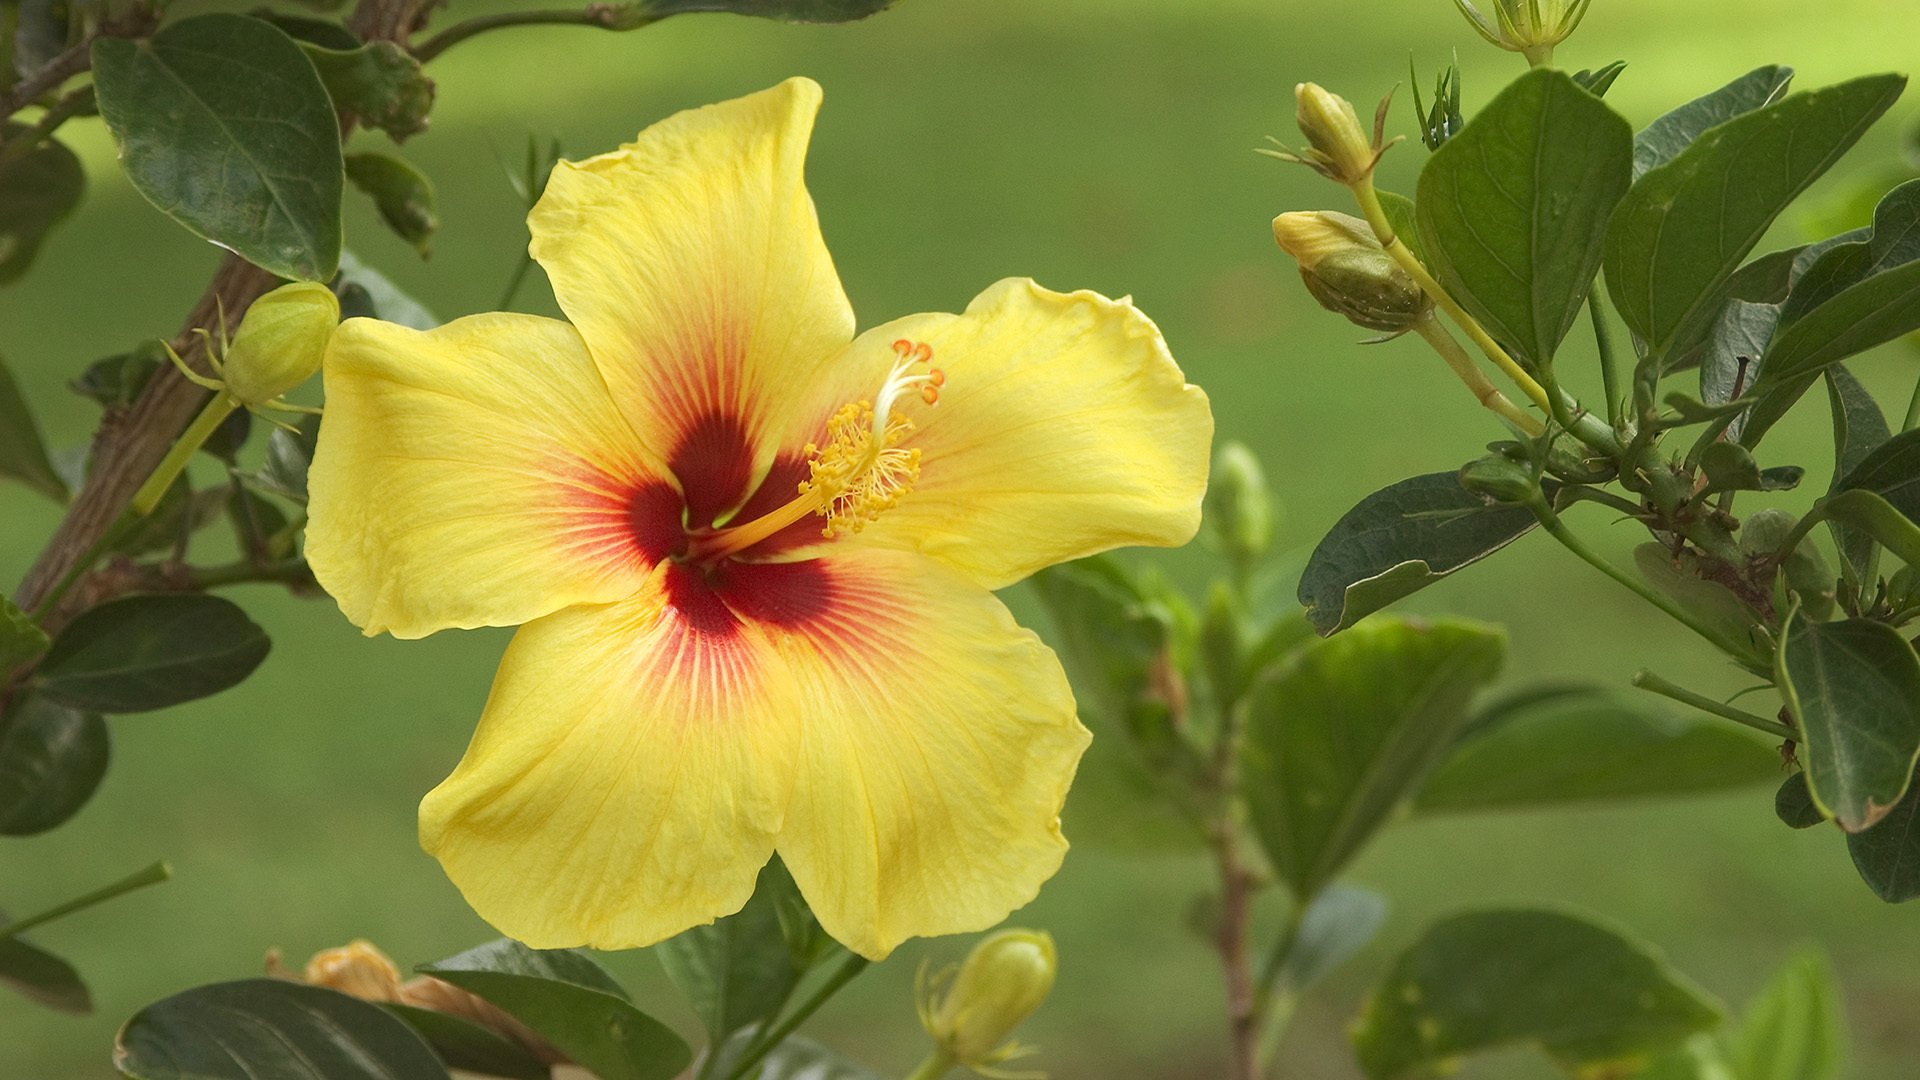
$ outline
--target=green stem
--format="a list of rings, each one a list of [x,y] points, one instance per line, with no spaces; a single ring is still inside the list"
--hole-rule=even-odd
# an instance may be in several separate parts
[[[169,865],[162,861],[149,866],[121,881],[59,905],[32,917],[18,920],[0,928],[0,940],[10,939],[27,930],[144,887],[167,881],[171,876]]]
[[[1256,1056],[1260,1072],[1263,1076],[1274,1058],[1294,1014],[1298,996],[1292,988],[1279,992],[1279,981],[1287,959],[1297,944],[1311,901],[1297,901],[1279,937],[1264,962],[1256,984],[1255,998],[1263,1021]]]
[[[1778,722],[1745,711],[1681,687],[1649,671],[1642,670],[1633,677],[1632,685],[1711,714],[1784,739],[1798,741],[1800,736],[1794,729]]]
[[[423,64],[435,58],[454,45],[480,34],[502,28],[532,25],[572,25],[614,30],[631,30],[659,21],[662,15],[637,16],[621,10],[622,4],[594,3],[583,9],[512,11],[477,17],[453,25],[413,49],[415,57]]]
[[[40,142],[52,134],[67,120],[94,107],[94,90],[89,84],[69,93],[47,108],[38,120],[0,147],[0,161],[15,159],[29,152]]]
[[[955,1065],[954,1059],[942,1049],[935,1048],[906,1079],[908,1080],[938,1080],[949,1072]]]
[[[1625,404],[1620,392],[1617,362],[1612,333],[1605,320],[1599,287],[1596,282],[1589,290],[1588,307],[1600,363],[1608,417],[1616,431],[1622,427],[1622,414]]]
[[[739,1080],[753,1072],[756,1065],[849,982],[869,966],[870,961],[856,954],[850,954],[837,970],[788,1016],[776,1026],[753,1039],[723,1080]]]
[[[188,571],[188,579],[192,589],[205,590],[239,584],[258,583],[302,584],[313,582],[312,571],[304,559],[292,559],[258,565],[245,560],[214,567],[193,568]]]
[[[143,517],[150,514],[196,452],[219,426],[238,406],[238,402],[225,393],[217,393],[209,401],[134,495],[131,505],[134,514]]]
[[[1414,331],[1436,351],[1460,380],[1483,406],[1497,414],[1531,437],[1537,437],[1544,433],[1544,426],[1537,419],[1520,408],[1495,387],[1473,360],[1439,321],[1428,314],[1413,325]]]
[[[1733,640],[1718,629],[1701,620],[1677,602],[1638,578],[1615,566],[1590,548],[1563,523],[1542,495],[1536,492],[1533,498],[1526,504],[1546,531],[1571,552],[1633,592],[1730,656],[1751,667],[1756,663],[1751,645]]]

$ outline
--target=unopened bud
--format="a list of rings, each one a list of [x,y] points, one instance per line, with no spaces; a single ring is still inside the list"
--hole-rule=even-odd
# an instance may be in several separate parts
[[[1410,329],[1431,312],[1431,299],[1381,245],[1366,222],[1338,212],[1314,211],[1282,213],[1272,224],[1278,245],[1297,260],[1307,289],[1321,305],[1364,328],[1393,334]]]
[[[1236,564],[1246,567],[1264,556],[1270,548],[1275,530],[1272,496],[1258,458],[1248,447],[1238,442],[1227,442],[1221,446],[1215,457],[1204,503],[1204,520],[1223,552]]]
[[[319,370],[329,339],[340,318],[339,302],[329,287],[313,282],[299,282],[280,287],[256,299],[248,308],[236,333],[221,357],[221,377],[229,394],[245,406],[265,406],[306,382]]]
[[[944,1054],[954,1062],[970,1068],[991,1067],[1024,1052],[1009,1037],[1042,1004],[1052,988],[1056,972],[1056,950],[1051,936],[1041,931],[1006,930],[991,935],[976,945],[955,973],[949,972],[944,987],[923,983],[920,1006],[922,1024]]]
[[[1592,0],[1456,0],[1455,4],[1484,39],[1501,48],[1525,54],[1531,63],[1542,64],[1550,61],[1555,46],[1569,37],[1584,17]],[[1480,2],[1491,8],[1491,15],[1482,12]]]
[[[1367,134],[1350,102],[1314,83],[1309,82],[1296,85],[1296,122],[1311,147],[1311,162],[1326,175],[1343,183],[1355,183],[1370,175],[1382,148]]]
[[[1538,492],[1538,480],[1528,465],[1516,461],[1495,452],[1471,462],[1461,468],[1459,478],[1461,485],[1469,491],[1500,503],[1524,503],[1535,497]]]
[[[400,971],[390,958],[370,942],[362,939],[353,941],[343,947],[326,950],[314,955],[305,968],[303,981],[369,1001],[388,1002],[400,1000]]]

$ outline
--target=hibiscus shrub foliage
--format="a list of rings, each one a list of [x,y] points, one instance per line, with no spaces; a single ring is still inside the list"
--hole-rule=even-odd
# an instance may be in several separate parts
[[[1304,148],[1273,151],[1350,189],[1360,214],[1284,213],[1274,231],[1322,305],[1387,338],[1419,336],[1505,428],[1485,457],[1366,496],[1299,566],[1273,552],[1275,506],[1257,459],[1233,442],[1207,456],[1212,419],[1150,323],[1127,303],[1003,281],[959,316],[914,316],[847,343],[801,456],[754,458],[770,502],[728,471],[731,433],[632,451],[635,473],[663,464],[678,480],[621,492],[611,515],[647,555],[531,600],[520,578],[569,568],[408,546],[437,525],[401,506],[421,476],[384,465],[416,452],[441,396],[491,407],[512,472],[627,427],[588,355],[637,299],[598,293],[566,246],[645,252],[686,277],[723,262],[645,215],[690,202],[669,185],[738,127],[774,146],[775,217],[816,231],[797,165],[819,90],[803,80],[653,130],[650,142],[546,178],[558,155],[531,147],[520,188],[534,214],[535,247],[578,327],[502,314],[447,327],[343,246],[342,200],[369,198],[384,223],[424,254],[437,227],[432,183],[392,149],[427,126],[436,90],[423,65],[473,35],[541,21],[627,31],[696,11],[834,24],[875,14],[894,0],[651,0],[451,18],[427,0],[363,0],[342,18],[285,12],[186,14],[148,3],[0,3],[0,287],[21,276],[82,200],[85,174],[60,129],[96,119],[110,131],[128,182],[163,214],[229,252],[176,337],[143,343],[75,375],[104,416],[84,453],[52,454],[0,362],[0,474],[64,506],[63,520],[0,612],[0,835],[35,836],[68,821],[102,785],[114,716],[185,704],[240,684],[269,654],[266,633],[218,590],[261,581],[336,600],[368,631],[527,622],[493,695],[503,714],[528,696],[508,680],[523,653],[627,655],[629,643],[546,621],[658,588],[684,621],[732,618],[786,632],[846,583],[793,554],[881,519],[919,522],[926,610],[979,640],[972,714],[952,716],[937,766],[973,768],[967,806],[904,789],[882,837],[874,783],[855,800],[821,784],[791,802],[866,822],[792,842],[754,815],[800,817],[764,788],[809,776],[805,733],[732,792],[730,743],[691,784],[565,818],[565,784],[540,774],[560,745],[484,722],[468,764],[428,801],[428,844],[488,921],[537,943],[651,948],[703,1029],[693,1041],[645,1011],[583,948],[536,948],[507,937],[403,973],[367,942],[159,1000],[131,1017],[102,1059],[143,1080],[594,1076],[606,1080],[867,1079],[873,1070],[795,1033],[825,1001],[904,938],[982,927],[1028,899],[1061,858],[1060,805],[1086,737],[1064,832],[1094,844],[1207,853],[1219,883],[1194,913],[1223,970],[1231,1077],[1265,1076],[1299,998],[1374,939],[1389,900],[1347,878],[1366,845],[1399,818],[1654,798],[1779,780],[1778,815],[1796,829],[1834,822],[1868,888],[1892,903],[1920,897],[1920,660],[1907,636],[1920,611],[1920,392],[1896,426],[1843,362],[1920,329],[1920,180],[1877,193],[1873,213],[1828,239],[1753,256],[1776,219],[1896,101],[1905,79],[1887,74],[1791,93],[1789,68],[1763,67],[1635,130],[1603,100],[1623,64],[1569,73],[1552,65],[1587,0],[1456,0],[1477,29],[1530,68],[1470,117],[1451,67],[1413,114],[1428,157],[1411,198],[1374,187],[1392,113],[1365,125],[1348,102],[1308,82],[1297,91]],[[1737,1018],[1624,927],[1561,908],[1484,908],[1448,915],[1401,945],[1350,1027],[1357,1065],[1373,1080],[1429,1075],[1477,1052],[1527,1044],[1574,1076],[1829,1080],[1839,1053],[1835,993],[1818,954],[1796,955]],[[1507,646],[1498,627],[1382,610],[1538,529],[1711,644],[1777,699],[1766,715],[1644,672],[1628,689],[1553,681],[1492,692]],[[1057,958],[1047,934],[1003,929],[921,985],[918,1016],[934,1047],[913,1077],[1019,1070],[1014,1030],[1050,992]],[[924,431],[929,462],[965,443],[968,393],[979,410],[1045,454],[1094,458],[1059,516],[937,499],[965,470],[922,465],[895,401],[947,407]],[[0,981],[54,1010],[92,1008],[81,974],[22,934],[169,876],[161,863],[0,929]],[[840,306],[824,315],[779,288],[780,337],[833,336],[845,306],[815,231],[764,242],[749,206],[717,186],[712,219],[745,222],[736,240]],[[1835,461],[1807,514],[1747,504],[1809,482],[1807,466],[1763,462],[1763,436],[1820,386],[1832,416]],[[1022,355],[1000,373],[1071,367],[1087,421],[1026,413],[1049,398],[1009,375],[997,398],[965,380],[968,350]],[[1201,492],[1214,581],[1196,600],[1144,565],[1097,552],[1191,537]],[[1648,530],[1631,568],[1607,561],[1564,520],[1587,502]],[[1597,340],[1599,395],[1583,405],[1554,364],[1584,310]],[[695,836],[751,857],[662,868],[627,829]],[[1032,574],[1059,662],[986,593]],[[639,704],[713,721],[712,696],[659,679]],[[826,619],[820,637],[868,664],[875,640],[911,655],[915,628],[863,639]],[[604,693],[541,683],[538,705],[585,725]],[[284,397],[323,365],[329,423]],[[238,560],[200,562],[196,536],[231,529]],[[883,578],[907,552],[879,544],[852,566]],[[675,383],[614,385],[671,413]],[[625,234],[575,215],[627,199]],[[196,488],[185,465],[201,452],[223,465],[220,482]],[[700,325],[650,293],[659,325]],[[461,590],[486,588],[498,606],[476,615]],[[514,397],[513,362],[546,394]],[[1255,914],[1269,904],[1279,931],[1260,940]],[[534,850],[541,874],[499,872]]]

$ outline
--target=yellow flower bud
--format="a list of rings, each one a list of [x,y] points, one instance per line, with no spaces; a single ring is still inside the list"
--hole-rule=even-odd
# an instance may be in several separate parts
[[[227,392],[244,406],[265,406],[301,385],[318,372],[331,334],[340,319],[339,301],[328,287],[314,282],[298,282],[277,288],[257,299],[248,308],[235,335],[221,356],[220,373]]]
[[[1484,0],[1492,9],[1491,16],[1483,12],[1474,0],[1455,0],[1456,5],[1483,38],[1500,48],[1525,54],[1531,64],[1550,63],[1554,47],[1569,37],[1584,17],[1591,0]]]
[[[1383,248],[1366,222],[1335,211],[1285,213],[1274,220],[1275,238],[1281,247],[1298,261],[1307,289],[1323,307],[1342,315],[1361,327],[1388,333],[1404,332],[1430,313],[1431,299]]]
[[[1325,175],[1342,183],[1353,184],[1370,175],[1381,149],[1363,128],[1351,102],[1311,82],[1296,85],[1297,124],[1311,147],[1307,154],[1307,162]]]
[[[991,1067],[1024,1052],[1009,1039],[1015,1029],[1038,1009],[1052,988],[1056,972],[1056,952],[1052,938],[1044,932],[1012,929],[993,934],[976,945],[955,973],[950,971],[932,987],[923,983],[920,1010],[923,1025],[943,1053],[955,1063],[971,1068]]]

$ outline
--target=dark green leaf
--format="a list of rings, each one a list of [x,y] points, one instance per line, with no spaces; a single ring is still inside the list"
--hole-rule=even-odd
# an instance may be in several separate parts
[[[504,938],[419,969],[485,999],[518,1019],[600,1080],[670,1080],[691,1062],[691,1050],[673,1031],[631,1005],[624,990],[593,961],[573,950],[535,950]]]
[[[1892,437],[1865,453],[1856,464],[1842,475],[1836,490],[1865,490],[1877,494],[1910,519],[1920,523],[1920,428]]]
[[[882,1074],[842,1056],[830,1049],[803,1038],[789,1037],[768,1053],[748,1076],[761,1080],[882,1080]],[[715,1069],[702,1071],[711,1076],[722,1077],[730,1075],[739,1056],[749,1043],[753,1033],[745,1031],[721,1047]]]
[[[1707,481],[1706,490],[1713,492],[1736,491],[1768,491],[1789,490],[1797,486],[1805,472],[1799,466],[1785,466],[1761,470],[1755,462],[1750,451],[1735,442],[1721,441],[1711,445],[1701,454],[1700,465]]]
[[[346,176],[356,187],[373,198],[382,221],[424,257],[429,254],[430,240],[439,225],[432,186],[426,176],[403,160],[379,153],[353,153],[345,158]]]
[[[1734,641],[1755,640],[1760,623],[1754,610],[1726,585],[1707,576],[1698,556],[1690,550],[1676,553],[1663,544],[1650,542],[1636,546],[1633,553],[1636,567],[1647,580],[1689,610],[1698,620],[1715,628],[1725,637]]]
[[[339,22],[303,16],[260,10],[250,13],[272,24],[299,43],[334,50],[351,50],[359,48],[362,43],[348,28]]]
[[[1280,968],[1278,985],[1297,994],[1304,991],[1354,956],[1374,938],[1387,913],[1387,899],[1371,890],[1335,882],[1327,886],[1313,899]]]
[[[1537,519],[1524,507],[1492,504],[1461,487],[1456,471],[1410,477],[1368,496],[1339,520],[1317,546],[1300,580],[1298,596],[1315,628],[1322,634],[1334,633],[1441,578],[1490,555],[1536,527]]]
[[[1474,694],[1498,672],[1506,639],[1497,629],[1462,621],[1379,620],[1313,644],[1255,686],[1247,699],[1240,759],[1242,787],[1255,829],[1276,871],[1303,903],[1329,883],[1415,788],[1452,744]]]
[[[1437,277],[1456,299],[1532,367],[1544,367],[1577,317],[1600,264],[1609,213],[1629,188],[1632,153],[1631,125],[1563,73],[1541,68],[1517,79],[1428,160],[1420,176],[1416,204],[1420,235]]]
[[[1833,494],[1819,504],[1817,510],[1824,518],[1865,536],[1885,547],[1910,567],[1920,567],[1920,523],[1902,513],[1879,494],[1865,489],[1854,489]]]
[[[87,988],[75,969],[65,961],[18,938],[0,939],[0,982],[39,1004],[58,1011],[81,1015],[92,1013],[92,1002]]]
[[[1905,77],[1884,74],[1789,97],[1706,130],[1674,158],[1640,176],[1615,212],[1608,232],[1605,265],[1608,287],[1618,312],[1656,358],[1665,357],[1671,345],[1690,336],[1690,326],[1710,325],[1720,312],[1718,289],[1736,270],[1780,212],[1838,159],[1899,96]]]
[[[1731,299],[1726,303],[1706,343],[1699,366],[1702,401],[1714,407],[1740,400],[1751,402],[1760,363],[1777,324],[1780,308],[1775,304],[1753,302],[1741,299]],[[1729,440],[1740,439],[1742,423],[1738,421],[1727,428]]]
[[[638,13],[656,19],[684,13],[709,12],[726,12],[800,23],[837,23],[858,20],[892,6],[900,0],[633,0],[632,6]]]
[[[301,45],[335,106],[343,113],[357,116],[362,122],[400,141],[425,129],[434,100],[435,84],[423,74],[419,63],[401,47],[391,42],[381,41],[340,50],[312,44]]]
[[[175,705],[217,693],[241,682],[262,662],[270,649],[266,634],[236,605],[218,597],[200,594],[137,595],[114,600],[81,614],[58,635],[31,684],[47,696],[77,708],[108,713],[141,712]]]
[[[1801,757],[1816,804],[1851,833],[1865,830],[1886,815],[1907,789],[1920,751],[1920,658],[1897,630],[1863,618],[1816,624],[1801,617],[1790,617],[1778,650],[1775,679],[1804,736]]]
[[[343,318],[358,317],[375,317],[419,330],[431,329],[441,324],[438,318],[379,272],[361,262],[350,252],[342,252],[340,273],[333,283],[333,287],[341,302]]]
[[[24,152],[0,154],[0,286],[17,279],[26,272],[46,234],[77,207],[85,189],[85,175],[79,160],[66,146],[51,137],[45,137]],[[22,124],[0,121],[0,146],[28,129]]]
[[[151,513],[143,517],[129,512],[123,515],[109,531],[105,541],[107,550],[130,556],[173,550],[194,533],[221,518],[229,492],[224,486],[191,493],[183,477],[166,491]]]
[[[1665,164],[1693,144],[1697,138],[1708,130],[1735,117],[1769,105],[1785,94],[1794,74],[1792,67],[1770,65],[1752,71],[1715,91],[1685,104],[1656,119],[1634,137],[1633,176],[1637,178],[1656,166]]]
[[[1810,250],[1811,245],[1771,252],[1741,266],[1700,305],[1700,317],[1690,321],[1670,345],[1662,361],[1662,373],[1700,366],[1713,337],[1720,332],[1728,305],[1735,301],[1778,307],[1787,296],[1798,259]],[[1772,325],[1769,321],[1762,339],[1771,337]],[[1747,384],[1754,372],[1748,371]],[[1729,348],[1725,352],[1733,354],[1736,350]],[[1748,354],[1757,358],[1762,352]]]
[[[1920,897],[1920,784],[1912,784],[1904,798],[1878,823],[1862,832],[1847,834],[1847,844],[1857,872],[1881,900],[1891,903],[1901,903]]]
[[[242,488],[227,504],[229,518],[234,528],[237,543],[248,558],[263,563],[280,561],[293,554],[296,544],[297,527],[275,503],[247,488]]]
[[[1423,786],[1414,804],[1423,813],[1531,808],[1573,802],[1686,795],[1768,781],[1779,775],[1779,756],[1773,748],[1719,720],[1691,713],[1678,713],[1654,701],[1598,687],[1570,686],[1496,702],[1469,723],[1467,734]]]
[[[706,926],[695,927],[654,947],[660,962],[717,1044],[739,1029],[774,1015],[781,1007],[807,970],[788,947],[780,918],[777,891],[798,892],[784,868],[772,862],[762,871],[753,896],[739,912]]]
[[[47,636],[29,616],[4,596],[0,596],[0,683],[15,668],[40,656],[50,644]]]
[[[1833,363],[1920,328],[1920,179],[1889,192],[1876,211],[1873,233],[1866,241],[1843,244],[1824,253],[1795,284],[1782,311],[1780,325],[1765,356],[1759,383],[1768,388],[1818,372]]]
[[[68,47],[74,28],[73,9],[61,0],[20,0],[15,7],[19,20],[12,44],[13,71],[24,76],[49,63]],[[0,82],[11,83],[10,79],[0,77]],[[0,55],[4,55],[4,48],[0,48]]]
[[[182,992],[142,1009],[123,1026],[115,1042],[114,1065],[136,1080],[449,1080],[446,1070],[418,1034],[381,1007],[332,990],[284,980],[263,978],[207,985]]]
[[[209,14],[173,21],[147,41],[102,36],[93,44],[93,67],[101,113],[115,139],[123,166],[136,189],[158,208],[191,231],[282,277],[324,281],[333,277],[340,254],[343,174],[338,123],[325,89],[300,47],[281,31],[258,19],[229,14]]]
[[[1421,260],[1426,261],[1425,249],[1418,231],[1417,214],[1413,200],[1393,192],[1383,190],[1376,192],[1383,210],[1395,235]]]
[[[450,1068],[517,1080],[551,1080],[552,1068],[528,1053],[526,1049],[494,1032],[468,1020],[449,1014],[392,1002],[380,1002],[381,1006],[403,1021],[431,1045],[437,1054]]]
[[[1430,151],[1436,150],[1464,127],[1461,105],[1461,78],[1457,63],[1449,65],[1436,74],[1433,103],[1430,110],[1421,99],[1417,74],[1413,71],[1410,57],[1409,73],[1413,91],[1416,118],[1419,123],[1421,141]]]
[[[1782,782],[1775,795],[1775,814],[1783,823],[1794,829],[1806,829],[1823,823],[1829,819],[1813,801],[1804,771],[1797,771]]]
[[[1804,951],[1786,963],[1756,999],[1750,1003],[1736,1031],[1732,1033],[1732,1056],[1738,1080],[1832,1080],[1838,1069],[1841,1032],[1839,1025],[1840,1011],[1829,964],[1817,951]]]
[[[73,391],[105,408],[123,407],[133,402],[154,373],[169,362],[159,341],[147,341],[132,351],[103,358],[88,366],[84,372],[68,384]]]
[[[255,487],[303,506],[308,500],[307,478],[317,443],[318,418],[304,416],[294,432],[277,428],[269,439],[266,459],[259,471],[250,478]]]
[[[54,499],[64,502],[68,494],[66,486],[53,469],[32,413],[4,361],[0,357],[0,476],[9,476]]]
[[[1613,61],[1598,69],[1583,69],[1574,73],[1572,77],[1575,83],[1595,97],[1604,97],[1626,66],[1626,61]]]
[[[1514,909],[1468,913],[1439,921],[1399,958],[1387,978],[1375,989],[1352,1033],[1362,1066],[1372,1080],[1390,1080],[1417,1075],[1464,1055],[1517,1044],[1536,1044],[1570,1073],[1601,1076],[1603,1066],[1626,1065],[1720,1023],[1719,1005],[1679,974],[1650,946],[1596,922],[1559,911]]]
[[[71,709],[33,694],[16,701],[0,726],[0,835],[23,836],[44,832],[68,820],[89,800],[103,777],[109,763],[111,742],[108,727],[100,716]]]
[[[1877,403],[1844,365],[1836,364],[1826,369],[1835,448],[1835,466],[1831,490],[1838,490],[1840,483],[1858,467],[1871,452],[1891,438],[1891,431]],[[1849,526],[1834,521],[1831,526],[1836,548],[1844,560],[1863,577],[1872,559],[1871,537]]]

